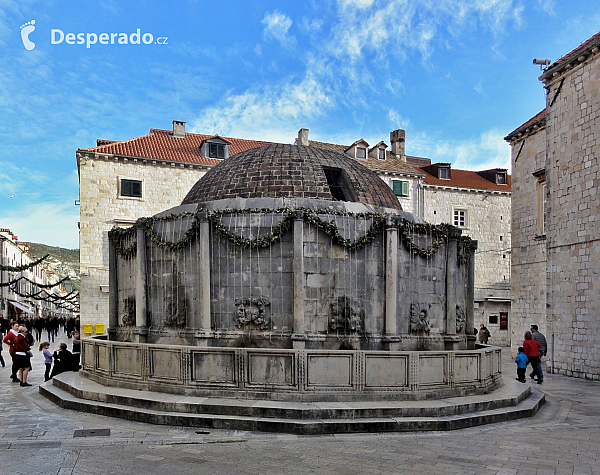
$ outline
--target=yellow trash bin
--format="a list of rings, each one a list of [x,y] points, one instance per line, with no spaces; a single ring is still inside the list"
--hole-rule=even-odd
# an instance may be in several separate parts
[[[91,324],[84,324],[83,326],[83,330],[85,334],[92,334],[93,332],[93,325]]]
[[[102,323],[97,323],[95,326],[95,332],[97,335],[101,335],[105,333],[104,326],[104,324]]]

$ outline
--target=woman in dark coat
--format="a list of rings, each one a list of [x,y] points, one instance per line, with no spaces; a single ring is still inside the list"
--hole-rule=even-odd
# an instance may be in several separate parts
[[[59,343],[59,349],[55,351],[53,355],[54,365],[50,376],[51,378],[63,372],[71,370],[72,362],[72,354],[67,348],[67,343]]]

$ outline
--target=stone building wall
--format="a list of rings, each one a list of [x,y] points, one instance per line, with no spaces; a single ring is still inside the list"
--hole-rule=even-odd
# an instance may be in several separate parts
[[[500,312],[508,312],[510,321],[510,282],[511,240],[511,203],[510,192],[494,192],[478,190],[444,188],[427,184],[424,188],[424,220],[433,224],[446,223],[453,223],[453,209],[463,209],[467,211],[467,225],[462,229],[463,234],[478,241],[478,248],[475,255],[475,325],[478,329],[480,323],[485,323],[492,335],[489,343],[504,346],[510,345],[510,322],[508,330],[500,330]],[[497,323],[489,324],[491,317],[497,317]]]
[[[511,325],[511,352],[516,355],[518,347],[522,345],[524,333],[530,329],[531,324],[537,324],[541,332],[546,335],[548,330],[546,323],[546,241],[543,222],[543,188],[544,176],[539,172],[545,169],[546,143],[546,130],[543,126],[537,128],[514,143],[512,147],[512,240],[515,245],[512,252],[511,283],[512,306]]]
[[[423,204],[420,198],[420,191],[422,187],[422,177],[418,177],[405,175],[391,175],[387,173],[376,171],[378,175],[389,187],[393,189],[393,181],[403,181],[408,182],[409,191],[408,196],[397,196],[398,199],[404,211],[411,213],[416,217],[423,218]]]
[[[106,158],[92,158],[92,154],[78,153],[80,192],[80,222],[81,312],[81,325],[101,323],[108,328],[108,231],[116,225],[127,226],[132,224],[140,217],[150,216],[180,204],[182,200],[191,188],[205,173],[206,169],[194,166],[164,162]],[[123,178],[143,181],[142,198],[119,197],[119,181]]]
[[[564,374],[591,379],[600,379],[600,349],[597,344],[600,334],[600,279],[598,271],[600,267],[600,227],[598,219],[600,214],[599,173],[600,139],[600,55],[597,44],[571,57],[567,68],[556,75],[545,74],[541,77],[547,89],[547,146],[546,169],[549,197],[546,212],[547,221],[548,293],[548,323],[556,337],[554,364],[557,371]]]

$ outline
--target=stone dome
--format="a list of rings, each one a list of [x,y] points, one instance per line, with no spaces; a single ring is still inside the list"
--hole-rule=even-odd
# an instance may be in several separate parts
[[[188,204],[232,198],[300,198],[335,201],[359,202],[375,206],[401,210],[401,205],[390,187],[372,171],[357,161],[338,152],[314,147],[279,144],[273,144],[241,152],[228,158],[212,169],[194,185],[181,204]]]

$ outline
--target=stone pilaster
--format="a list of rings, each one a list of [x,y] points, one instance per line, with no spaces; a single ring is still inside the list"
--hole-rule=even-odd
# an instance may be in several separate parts
[[[467,285],[466,308],[466,331],[468,346],[469,349],[474,349],[475,345],[476,337],[473,333],[475,324],[474,319],[474,299],[475,263],[475,252],[478,246],[478,242],[475,240],[471,240],[471,245],[468,251],[469,253],[468,260]]]
[[[304,230],[303,221],[303,211],[295,211],[293,217],[293,261],[292,265],[293,277],[293,306],[294,326],[292,335],[293,345],[294,349],[304,349],[307,338],[305,331],[305,313],[304,290],[304,249],[303,234]]]
[[[117,255],[114,240],[109,237],[109,322],[108,329],[109,339],[114,339],[116,334],[119,322],[118,321],[118,286],[117,263]]]
[[[461,231],[455,227],[451,227],[448,232],[447,245],[446,287],[446,321],[445,334],[446,350],[458,349],[458,344],[460,340],[456,334],[456,307],[457,303],[456,290],[456,278],[458,274],[458,241],[461,235]]]
[[[201,211],[198,216],[200,223],[198,240],[199,242],[199,263],[200,267],[199,272],[200,316],[200,334],[201,338],[197,340],[198,346],[208,346],[208,340],[212,335],[211,320],[210,289],[211,282],[210,269],[210,227],[207,211]]]
[[[384,340],[388,342],[390,350],[398,350],[400,340],[397,330],[397,309],[398,287],[398,223],[396,219],[389,217],[386,222],[385,241],[385,331]]]
[[[136,222],[137,247],[135,268],[136,300],[136,330],[134,333],[136,342],[146,342],[147,332],[148,327],[147,320],[147,301],[146,286],[147,282],[146,261],[146,240],[144,220],[141,219]]]

